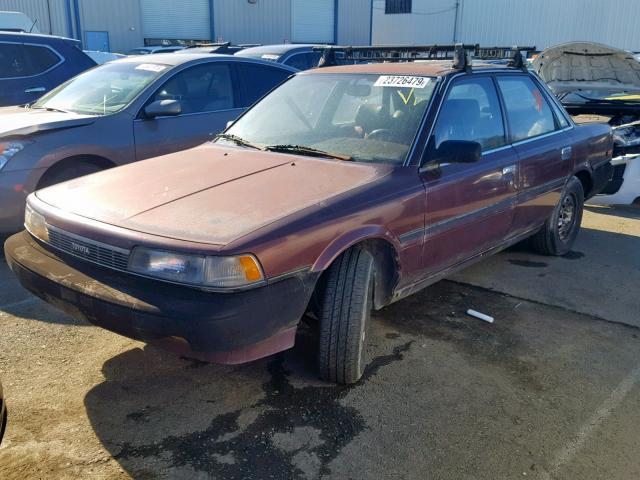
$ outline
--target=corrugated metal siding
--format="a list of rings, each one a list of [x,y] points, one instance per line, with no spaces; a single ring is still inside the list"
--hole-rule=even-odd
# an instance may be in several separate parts
[[[342,0],[339,2],[338,15],[338,34],[337,43],[343,45],[368,45],[370,41],[371,10],[372,0]]]
[[[259,43],[264,44],[277,43],[277,44],[291,41],[291,0],[259,0],[254,4],[245,1],[231,0],[214,0],[214,11],[215,33],[217,39],[237,43]]]
[[[460,31],[462,40],[491,44],[521,45],[532,44],[541,49],[552,45],[569,41],[582,40],[592,41],[630,50],[640,50],[640,29],[637,22],[640,17],[640,2],[636,0],[618,0],[614,1],[590,0],[578,0],[558,2],[557,0],[520,0],[507,2],[503,0],[464,0]]]
[[[292,0],[292,41],[299,43],[334,43],[334,22],[335,4],[334,0]]]
[[[68,37],[73,35],[67,30],[66,9],[65,0],[33,0],[0,0],[0,10],[7,11],[17,11],[22,12],[29,16],[32,20],[38,20],[36,25],[41,33]]]
[[[111,0],[107,2],[103,0],[79,0],[81,25],[83,32],[90,31],[108,31],[111,51],[116,52],[125,52],[133,48],[143,45],[143,38],[141,24],[141,14],[139,2],[135,0]],[[83,41],[86,41],[86,37],[83,33]]]
[[[487,45],[535,45],[540,49],[559,43],[576,40],[592,41],[630,50],[640,50],[640,29],[637,25],[640,14],[640,0],[628,0],[605,1],[601,0],[565,0],[561,2],[554,0],[460,0],[459,28],[456,40],[471,43],[479,43]],[[374,0],[373,42],[377,44],[393,43],[412,44],[450,43],[454,40],[455,0],[413,0],[413,13],[409,15],[384,15],[385,0]]]
[[[373,44],[426,44],[443,43],[450,44],[453,40],[453,28],[455,16],[455,0],[412,0],[412,14],[385,14],[385,0],[374,0],[373,23]]]
[[[173,0],[140,0],[142,16],[142,27],[144,38],[190,39],[197,40],[209,40],[211,35],[210,23],[209,0],[182,0],[178,3]]]

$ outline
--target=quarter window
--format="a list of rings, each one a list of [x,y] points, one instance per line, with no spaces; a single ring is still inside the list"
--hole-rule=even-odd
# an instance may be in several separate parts
[[[229,66],[221,63],[195,66],[177,74],[160,88],[151,101],[170,99],[178,100],[181,105],[183,114],[209,112],[230,109],[234,108],[234,96]]]
[[[513,76],[511,77],[498,77],[498,84],[504,100],[513,143],[519,141],[552,132],[556,129],[553,113],[543,93],[539,88],[529,77],[521,76]]]
[[[442,142],[450,140],[474,141],[480,143],[483,151],[505,145],[505,131],[498,97],[492,79],[488,77],[478,77],[458,81],[451,87],[441,108],[434,130],[433,146],[437,149]]]
[[[243,64],[237,64],[238,74],[241,81],[243,92],[243,107],[247,107],[253,104],[265,94],[288,78],[292,73],[283,69],[270,67],[261,65]]]
[[[35,76],[45,72],[60,62],[60,58],[49,48],[39,46],[8,43],[0,43],[0,78],[14,78]]]

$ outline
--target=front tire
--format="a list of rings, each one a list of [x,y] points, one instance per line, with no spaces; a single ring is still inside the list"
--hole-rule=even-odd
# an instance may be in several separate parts
[[[531,245],[534,251],[548,256],[561,256],[569,252],[575,241],[579,231],[583,214],[584,194],[582,184],[576,177],[572,177],[563,190],[562,195],[551,216],[540,231],[531,238]]]
[[[361,378],[367,363],[366,346],[367,334],[373,302],[374,270],[374,259],[370,252],[358,247],[354,247],[342,254],[332,265],[327,272],[326,283],[320,295],[320,335],[318,360],[320,377],[325,380],[342,384],[353,384]]]

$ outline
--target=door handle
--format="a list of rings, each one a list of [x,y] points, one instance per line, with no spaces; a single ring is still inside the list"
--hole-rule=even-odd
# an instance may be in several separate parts
[[[511,165],[504,167],[502,170],[502,175],[505,176],[510,175],[514,175],[516,171],[516,165]]]
[[[568,160],[571,158],[572,154],[572,147],[569,146],[567,147],[562,148],[561,153],[561,160]]]
[[[25,90],[24,89],[24,93],[39,93],[47,91],[45,87],[32,87],[34,88],[29,88]]]

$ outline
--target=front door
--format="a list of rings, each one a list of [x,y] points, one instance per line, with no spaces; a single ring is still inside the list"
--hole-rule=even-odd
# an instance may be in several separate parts
[[[432,274],[454,266],[473,256],[501,243],[507,236],[511,227],[516,195],[517,157],[512,147],[508,145],[503,116],[494,81],[491,76],[475,76],[456,80],[449,88],[434,127],[421,173],[426,189],[426,220],[424,261],[427,273]],[[482,158],[476,163],[446,163],[446,158],[436,163],[438,149],[442,143],[451,140],[472,141],[480,143],[482,150]]]
[[[173,99],[181,102],[182,114],[175,116],[145,118],[143,108],[134,123],[134,130],[136,146],[136,156],[138,160],[167,154],[194,147],[207,141],[223,130],[228,122],[238,117],[243,110],[239,105],[229,64],[221,62],[213,62],[188,68],[176,74],[154,93],[145,106],[156,100]]]

